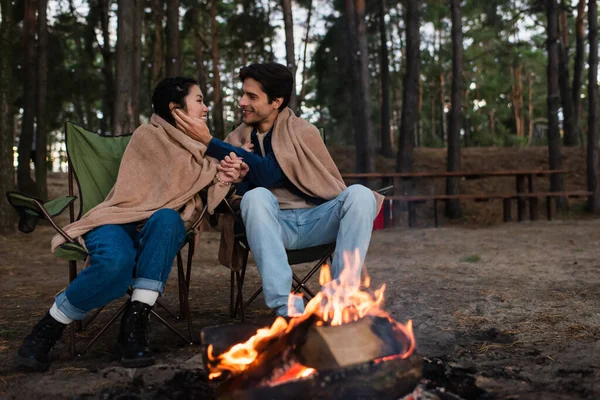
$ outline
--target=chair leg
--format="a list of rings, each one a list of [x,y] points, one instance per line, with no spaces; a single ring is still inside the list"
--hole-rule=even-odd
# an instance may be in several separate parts
[[[193,341],[191,337],[190,338],[186,338],[186,336],[176,329],[157,313],[155,312],[157,311],[152,310],[151,313],[153,315],[165,326],[171,331],[177,335],[188,344],[193,345]]]
[[[87,318],[83,321],[79,321],[77,322],[81,322],[82,328],[81,330],[85,330],[95,319],[99,314],[105,307],[106,306],[102,306],[102,307],[97,308],[91,316]]]
[[[235,278],[236,276],[234,271],[232,270],[230,273],[230,315],[233,319],[235,316],[236,311],[235,307],[236,303],[235,302],[235,292],[234,294],[235,288]]]
[[[116,320],[118,317],[124,310],[127,305],[127,302],[125,302],[114,315],[104,327],[94,336],[81,353],[79,353],[80,355],[86,353],[87,351],[101,336]]]
[[[243,307],[243,281],[242,274],[240,271],[236,271],[238,287],[238,294],[237,292],[238,303],[241,305],[240,310],[240,321],[243,322],[245,321],[245,307]]]
[[[179,318],[182,319],[184,318],[184,311],[185,305],[184,307],[185,300],[184,296],[185,290],[185,278],[184,274],[182,257],[181,251],[177,253],[177,266],[178,272],[179,306]]]
[[[309,298],[313,298],[316,294],[306,286],[298,276],[294,273],[293,274],[293,279],[297,284],[298,285],[294,287],[294,294],[298,291],[303,290]]]
[[[185,285],[185,303],[186,307],[185,309],[186,317],[188,324],[188,328],[190,337],[190,341],[193,342],[193,328],[192,324],[191,311],[189,297],[189,291],[192,262],[193,262],[194,245],[194,241],[190,241],[188,248],[187,270],[185,276],[186,280]]]
[[[246,309],[249,304],[250,303],[244,304],[243,300],[243,296],[240,295],[242,292],[247,266],[249,255],[249,248],[245,248],[244,256],[242,262],[242,267],[241,271],[236,272],[238,291],[238,295],[235,301],[233,317],[237,316],[238,308],[243,316],[244,315],[245,307]],[[255,297],[251,298],[254,299]]]

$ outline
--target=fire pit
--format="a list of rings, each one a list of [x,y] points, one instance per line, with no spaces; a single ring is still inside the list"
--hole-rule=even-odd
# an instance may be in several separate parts
[[[368,276],[361,282],[359,254],[347,255],[345,257],[345,267],[338,280],[332,281],[328,266],[322,267],[319,282],[325,288],[307,304],[305,313],[299,314],[293,310],[294,299],[290,296],[290,321],[279,317],[270,327],[260,328],[239,324],[204,329],[201,334],[205,363],[210,373],[209,378],[221,381],[216,393],[218,399],[304,399],[309,398],[332,399],[396,399],[412,392],[422,376],[422,359],[414,353],[415,345],[411,320],[404,325],[392,319],[382,308],[385,285],[372,292]]]

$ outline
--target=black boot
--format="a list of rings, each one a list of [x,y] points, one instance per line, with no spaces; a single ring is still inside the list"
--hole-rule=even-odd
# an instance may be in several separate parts
[[[19,350],[17,356],[17,362],[21,365],[39,371],[44,371],[50,366],[49,354],[54,345],[61,337],[66,325],[61,323],[56,320],[47,312],[44,316],[34,327],[30,335],[25,338],[23,344]]]
[[[148,344],[148,324],[150,313],[152,307],[144,303],[137,301],[130,301],[125,308],[120,327],[119,343],[121,352],[121,365],[127,368],[147,367],[154,364],[154,358]]]

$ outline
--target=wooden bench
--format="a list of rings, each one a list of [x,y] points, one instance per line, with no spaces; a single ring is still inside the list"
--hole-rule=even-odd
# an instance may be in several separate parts
[[[439,227],[438,204],[439,201],[457,200],[473,200],[477,202],[482,202],[492,200],[503,200],[503,218],[504,222],[511,221],[512,217],[511,207],[512,200],[519,201],[529,199],[530,205],[530,220],[537,220],[537,200],[542,197],[546,197],[547,219],[552,221],[552,207],[551,200],[563,197],[573,198],[590,196],[592,192],[582,191],[572,191],[570,192],[547,192],[525,193],[482,194],[432,195],[401,195],[387,196],[385,200],[400,201],[407,202],[408,210],[408,224],[412,229],[416,224],[416,204],[433,201],[434,219],[435,227]],[[519,221],[523,220],[522,214],[519,212]]]

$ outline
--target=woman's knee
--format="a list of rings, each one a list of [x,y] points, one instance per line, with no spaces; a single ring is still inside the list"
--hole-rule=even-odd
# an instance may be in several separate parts
[[[172,209],[160,209],[154,213],[146,223],[144,228],[149,230],[167,233],[167,232],[178,237],[185,237],[185,225],[179,213]]]

